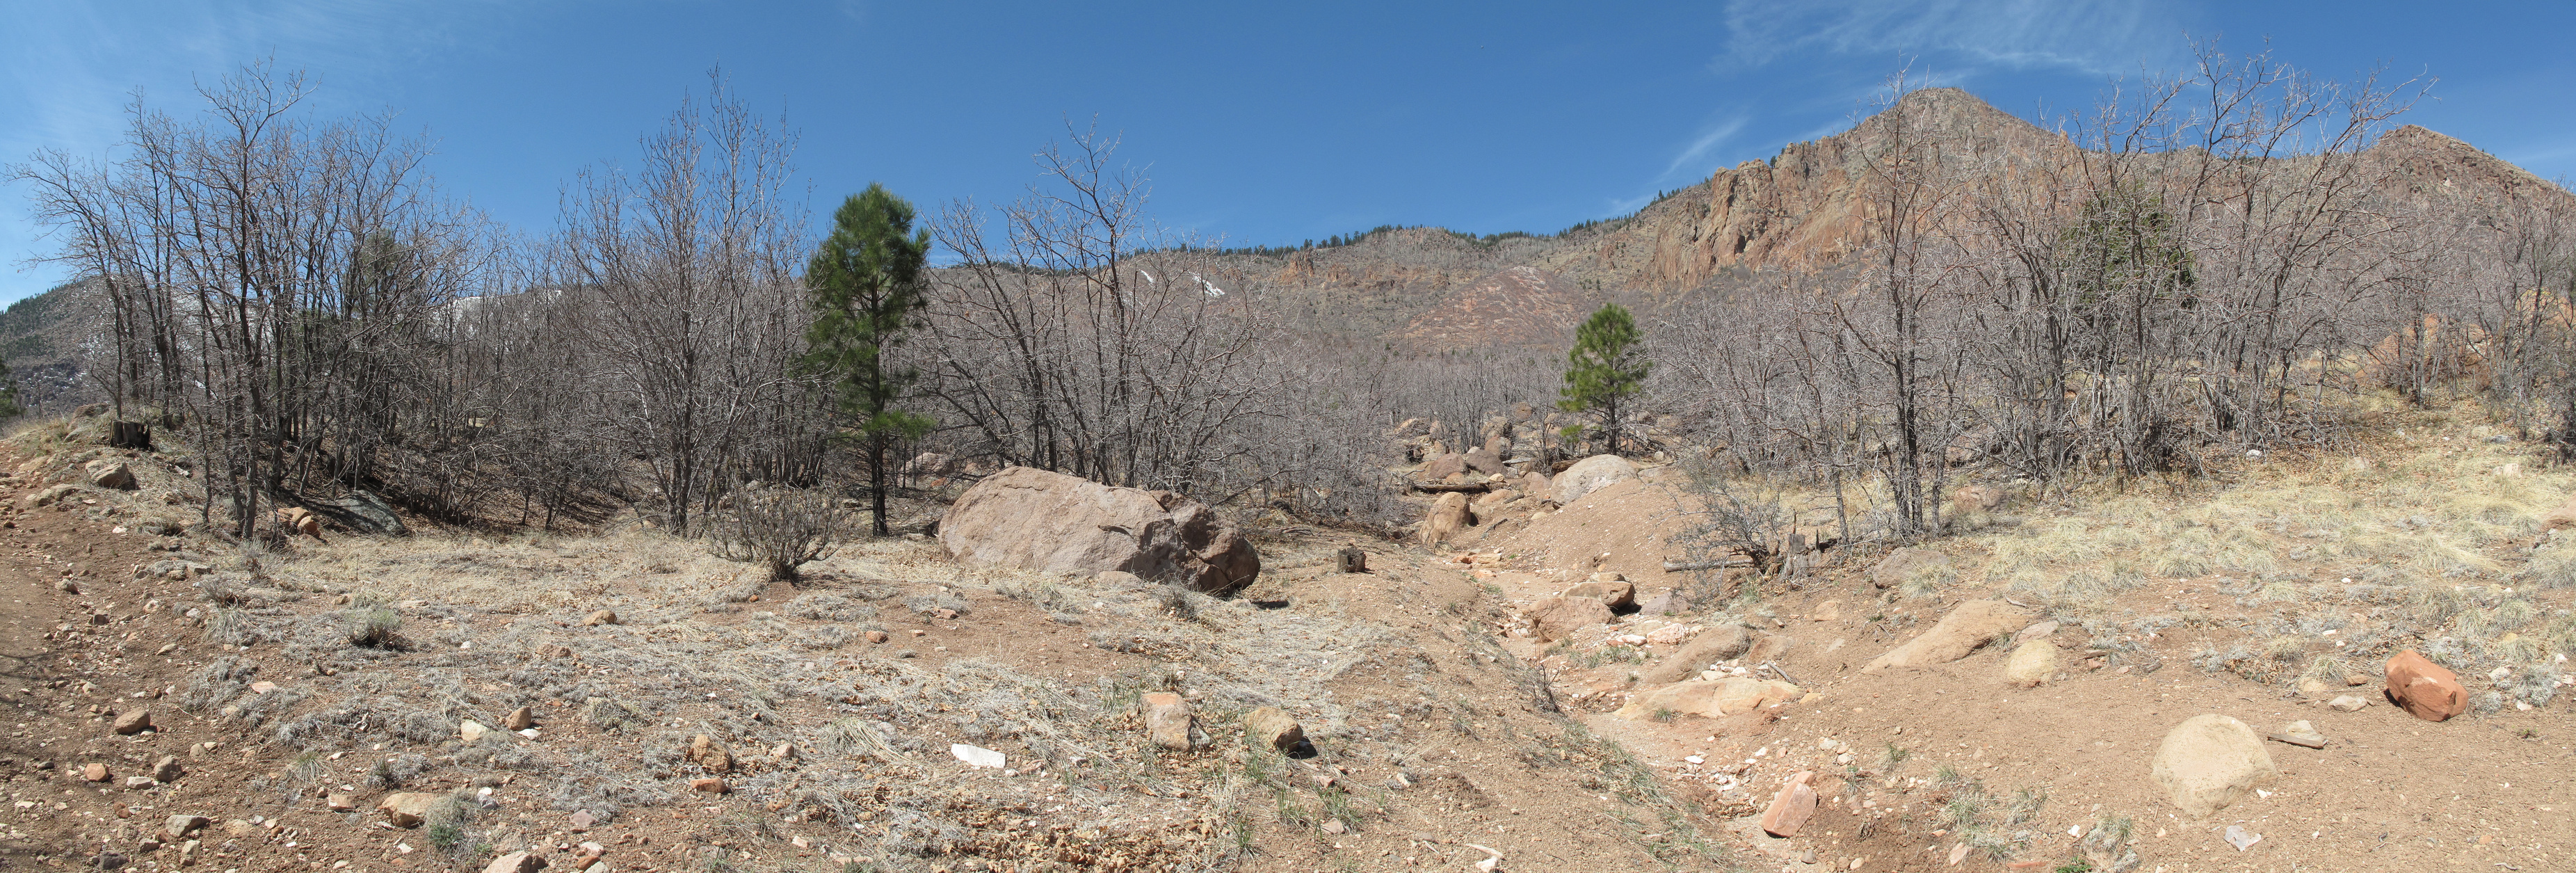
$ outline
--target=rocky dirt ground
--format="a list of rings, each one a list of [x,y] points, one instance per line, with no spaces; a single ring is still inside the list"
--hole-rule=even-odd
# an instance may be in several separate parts
[[[14,438],[3,601],[16,612],[0,640],[12,661],[5,859],[12,865],[258,870],[480,870],[523,852],[587,870],[1109,870],[1466,868],[1499,855],[1504,867],[1703,868],[1724,858],[1715,825],[1619,748],[1553,708],[1540,672],[1500,648],[1501,602],[1461,570],[1405,548],[1374,549],[1368,574],[1334,572],[1341,541],[1294,530],[1261,541],[1268,571],[1256,587],[1229,601],[1139,583],[960,566],[919,536],[860,545],[817,565],[794,587],[648,531],[571,538],[433,531],[401,539],[331,531],[277,550],[226,548],[192,531],[185,473],[159,457],[66,440],[57,427]],[[1169,751],[1146,741],[1139,699],[1164,689],[1184,695],[1198,712],[1195,748]],[[1296,758],[1241,743],[1243,714],[1267,705],[1295,715],[1317,754]],[[133,490],[83,485],[117,462],[141,478]],[[1000,752],[1000,768],[969,766],[953,744]]]
[[[2564,688],[2571,568],[2540,520],[2576,480],[2466,428],[2375,447],[2353,471],[2345,458],[2254,473],[2212,493],[2006,506],[1977,533],[1940,541],[1879,573],[1885,550],[1851,549],[1819,562],[1790,589],[1719,590],[1662,568],[1678,505],[1653,473],[1494,528],[1502,513],[1442,549],[1367,542],[1368,573],[1337,572],[1344,539],[1304,528],[1266,532],[1262,580],[1225,600],[1122,580],[964,566],[918,536],[851,546],[790,587],[648,530],[560,536],[427,529],[402,539],[324,530],[330,541],[243,551],[195,534],[184,470],[148,453],[119,453],[42,427],[12,437],[0,527],[0,650],[10,661],[0,860],[12,866],[225,870],[484,870],[525,851],[559,870],[2056,870],[2125,832],[2104,861],[2145,870],[2569,869],[2576,851],[2576,723]],[[2205,819],[2180,811],[2148,772],[2168,729],[2210,712],[2271,732],[2306,719],[2325,748],[2263,742],[2278,776]],[[2378,662],[2407,647],[2459,668],[2472,711],[2442,723],[2414,719],[2378,695]],[[1865,668],[1970,601],[2010,605],[2016,639],[1917,667]],[[1629,575],[1639,603],[1678,588],[1709,603],[1677,614],[1635,609],[1549,633],[1531,610],[1601,571]],[[1654,695],[1679,679],[1796,686],[1711,715]],[[1814,772],[1818,811],[1792,839],[1765,837],[1758,822],[1784,778]],[[1315,754],[1296,758],[1243,741],[1245,716],[1266,706],[1294,716]],[[1144,695],[1179,693],[1197,714],[1191,749],[1149,741]],[[2005,682],[2006,659],[2033,641],[2059,655],[2034,688]],[[117,462],[139,478],[132,489],[88,485]]]
[[[1630,748],[1682,795],[1701,790],[1747,852],[1745,869],[2068,869],[2093,848],[2095,869],[2224,870],[2576,869],[2576,729],[2566,652],[2576,647],[2566,533],[2543,530],[2576,483],[2490,430],[2432,419],[2350,457],[2250,467],[2206,492],[2005,507],[2023,517],[1975,517],[1981,532],[1939,541],[1890,561],[1886,548],[1838,549],[1783,592],[1732,592],[1711,608],[1659,616],[1661,604],[1568,630],[1523,618],[1505,648],[1548,669],[1583,723]],[[1460,558],[1534,619],[1599,571],[1629,577],[1640,606],[1669,591],[1709,598],[1714,589],[1661,568],[1689,501],[1651,471],[1472,543]],[[2303,720],[2327,741],[2322,748],[2261,741],[2279,775],[2205,819],[2181,811],[2149,772],[2168,731],[2189,717],[2215,713],[2271,734]],[[2470,711],[2443,722],[2422,721],[2389,704],[2381,665],[2404,650],[2421,650],[2457,671]],[[1870,671],[1870,662],[1970,603],[2002,604],[2021,617],[1976,635],[1965,658]],[[1705,677],[1792,682],[1788,703],[1713,718],[1672,710],[1659,682]],[[1792,840],[1766,837],[1748,813],[1768,805],[1785,778],[1802,770],[1818,773],[1818,817]],[[2009,662],[2034,635],[2054,657],[2031,686],[2012,677]],[[1697,652],[1708,673],[1655,669],[1692,656],[1696,640],[1741,637]],[[2128,832],[2125,851],[2104,853],[2097,830]],[[2230,829],[2263,838],[2242,849],[2227,840]]]

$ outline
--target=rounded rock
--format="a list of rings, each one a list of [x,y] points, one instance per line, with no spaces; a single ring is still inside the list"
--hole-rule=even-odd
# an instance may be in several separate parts
[[[2241,798],[2244,794],[2277,778],[2277,771],[2258,733],[2238,719],[2218,714],[2203,714],[2183,721],[2166,734],[2152,762],[2150,774],[2174,804],[2193,820],[2205,819]]]

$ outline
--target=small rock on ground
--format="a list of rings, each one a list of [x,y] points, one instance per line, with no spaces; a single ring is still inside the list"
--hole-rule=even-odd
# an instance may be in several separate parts
[[[484,873],[535,873],[547,866],[547,861],[525,850],[508,853],[497,858],[484,868]]]
[[[1147,733],[1151,742],[1162,748],[1185,751],[1191,747],[1191,733],[1192,715],[1189,703],[1179,695],[1169,692],[1154,692],[1143,695]]]
[[[387,795],[378,804],[377,809],[384,813],[388,822],[398,827],[407,828],[417,827],[424,822],[428,811],[438,800],[440,795],[423,792],[400,792]]]
[[[1311,749],[1308,739],[1295,719],[1276,707],[1260,707],[1244,718],[1246,743],[1250,745],[1263,746],[1294,754],[1300,749]]]
[[[1818,796],[1810,784],[1814,775],[1812,771],[1804,771],[1792,776],[1777,793],[1761,817],[1760,826],[1765,833],[1778,838],[1794,837],[1817,808]]]
[[[2434,664],[2412,649],[2399,652],[2386,665],[2386,694],[2412,715],[2428,721],[2444,721],[2465,711],[2468,696],[2453,672]]]

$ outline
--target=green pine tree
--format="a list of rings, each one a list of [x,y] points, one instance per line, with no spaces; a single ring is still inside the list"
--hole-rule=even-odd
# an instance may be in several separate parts
[[[19,401],[17,380],[4,362],[0,362],[0,419],[11,418],[22,414],[24,410]]]
[[[1626,308],[1611,302],[1595,312],[1578,328],[1576,342],[1568,356],[1569,363],[1558,407],[1564,411],[1596,414],[1612,454],[1619,453],[1623,434],[1620,408],[1623,400],[1640,392],[1650,367],[1639,346],[1642,335]]]
[[[922,274],[931,245],[928,230],[913,231],[914,207],[876,183],[850,198],[835,212],[833,230],[810,261],[806,278],[814,319],[809,329],[806,365],[835,381],[837,408],[866,439],[873,496],[873,532],[887,536],[886,511],[887,452],[895,440],[918,438],[934,425],[929,417],[896,408],[916,374],[885,359],[885,352],[899,340],[925,302]]]

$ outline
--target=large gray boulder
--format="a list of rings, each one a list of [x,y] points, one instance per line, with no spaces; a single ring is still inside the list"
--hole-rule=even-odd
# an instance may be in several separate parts
[[[1549,480],[1555,489],[1554,498],[1559,505],[1569,505],[1582,496],[1636,476],[1637,468],[1624,458],[1614,455],[1604,454],[1590,457],[1574,464]]]
[[[1170,492],[1113,487],[1062,474],[1015,465],[981,481],[961,495],[938,524],[939,540],[953,555],[968,561],[1088,575],[1113,570],[1211,593],[1227,593],[1255,580],[1261,563],[1254,545],[1207,506]]]
[[[303,505],[315,514],[328,519],[344,529],[363,534],[386,534],[398,536],[409,536],[407,526],[384,499],[367,491],[357,490],[339,498],[306,500]]]

